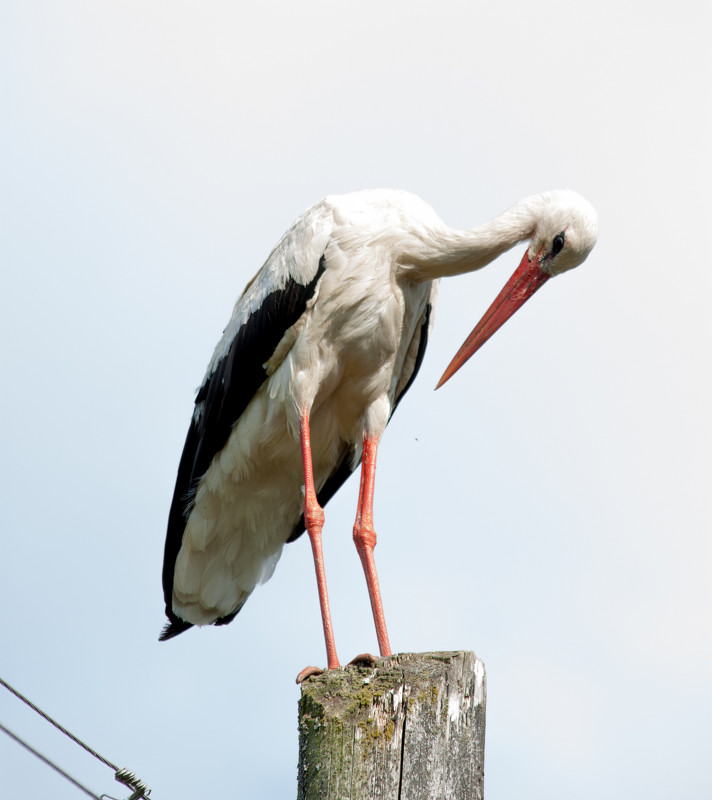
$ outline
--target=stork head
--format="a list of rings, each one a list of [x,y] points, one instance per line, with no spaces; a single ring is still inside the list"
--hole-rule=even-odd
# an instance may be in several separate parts
[[[527,219],[527,229],[532,231],[529,246],[518,267],[505,286],[463,344],[445,371],[436,388],[444,383],[551,277],[579,266],[587,257],[596,243],[598,228],[597,215],[592,206],[577,193],[569,190],[555,190],[524,199],[511,210],[512,216]]]
[[[541,270],[549,276],[557,275],[580,265],[587,257],[596,243],[598,231],[597,215],[590,203],[577,193],[569,190],[557,190],[543,193],[524,200],[520,204],[531,212],[534,223],[534,227],[526,257],[530,263],[538,263]]]

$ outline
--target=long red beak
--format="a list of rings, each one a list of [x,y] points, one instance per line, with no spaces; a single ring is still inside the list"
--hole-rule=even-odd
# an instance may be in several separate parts
[[[551,276],[539,266],[538,259],[531,261],[527,252],[512,276],[463,344],[445,371],[435,389],[443,385]]]

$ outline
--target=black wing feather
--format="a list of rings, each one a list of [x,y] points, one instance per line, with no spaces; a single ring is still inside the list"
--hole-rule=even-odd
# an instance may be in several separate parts
[[[410,388],[418,374],[423,361],[428,341],[432,304],[429,302],[426,307],[420,329],[420,338],[413,371],[408,381],[400,393],[396,396],[393,408],[389,417],[389,421],[403,397]]]
[[[192,626],[176,616],[171,608],[175,565],[195,490],[214,458],[226,444],[232,429],[267,376],[265,365],[288,329],[297,322],[304,312],[326,267],[326,258],[322,255],[314,278],[306,286],[289,277],[284,287],[269,294],[259,308],[253,312],[236,334],[225,357],[219,361],[211,375],[205,380],[196,397],[196,406],[202,404],[201,412],[192,419],[181,458],[169,516],[163,563],[163,584],[166,612],[170,622],[161,634],[161,641],[170,638]],[[226,616],[216,623],[230,621]]]

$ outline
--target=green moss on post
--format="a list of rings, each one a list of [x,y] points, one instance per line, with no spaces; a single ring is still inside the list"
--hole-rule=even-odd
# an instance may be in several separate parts
[[[401,654],[378,660],[376,668],[348,666],[304,681],[299,708],[299,755],[298,800],[456,800],[483,800],[485,709],[486,690],[484,664],[470,652]]]

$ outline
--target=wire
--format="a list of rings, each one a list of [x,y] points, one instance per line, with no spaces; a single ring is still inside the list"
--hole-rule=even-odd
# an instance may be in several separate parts
[[[30,745],[0,723],[0,730],[5,733],[16,742],[27,750],[70,782],[87,795],[95,800],[102,800],[96,795],[74,778],[49,759],[40,753]]]
[[[0,677],[0,684],[74,742],[109,768],[113,770],[116,781],[122,783],[133,792],[128,800],[140,800],[149,796],[150,791],[145,783],[137,778],[135,774],[126,768],[120,768],[98,753],[61,725]],[[101,799],[91,793],[62,770],[2,726],[3,732],[5,732],[40,758],[97,800]]]
[[[114,764],[99,754],[58,723],[5,681],[0,676],[0,683],[14,695],[26,704],[47,721],[81,747],[115,772],[117,772],[119,768]]]

